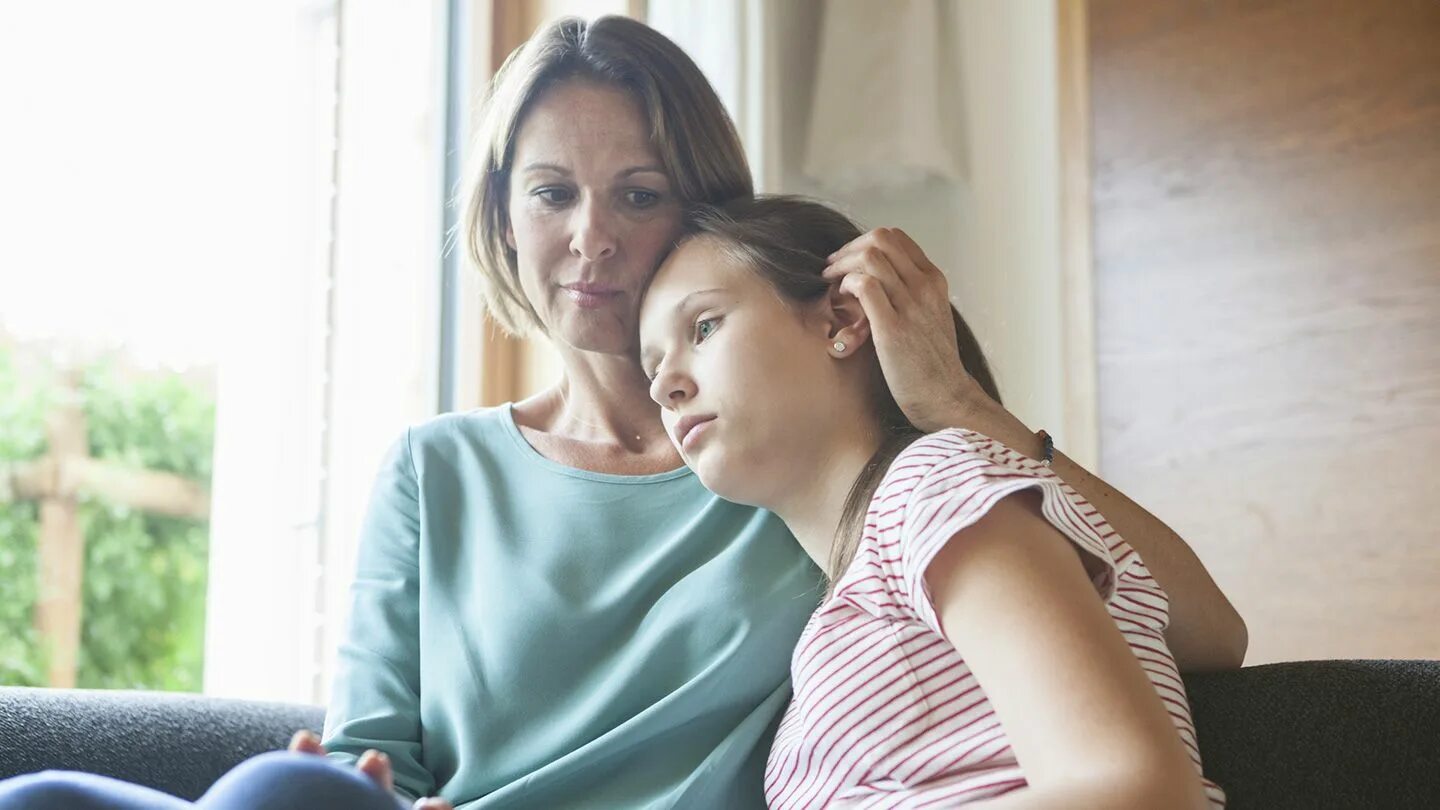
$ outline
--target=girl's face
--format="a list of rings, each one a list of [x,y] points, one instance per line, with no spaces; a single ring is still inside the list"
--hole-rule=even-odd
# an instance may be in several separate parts
[[[845,417],[845,380],[832,352],[832,323],[823,302],[803,308],[785,303],[769,283],[720,249],[713,240],[701,237],[686,242],[665,260],[646,294],[640,318],[641,364],[651,381],[650,395],[662,408],[662,422],[686,462],[710,490],[732,501],[773,508],[777,493],[793,491],[800,477],[813,474],[817,454],[822,457],[827,433]]]
[[[619,354],[633,352],[640,295],[663,254],[679,233],[680,205],[672,194],[670,181],[650,143],[650,132],[640,102],[622,89],[578,78],[560,83],[537,99],[522,121],[516,137],[509,188],[507,241],[517,253],[520,285],[552,338],[580,350]]]

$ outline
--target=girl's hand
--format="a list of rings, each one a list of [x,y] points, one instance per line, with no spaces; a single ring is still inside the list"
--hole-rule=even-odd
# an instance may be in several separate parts
[[[858,298],[871,324],[871,332],[885,379],[900,408],[915,426],[926,433],[958,425],[973,403],[989,401],[978,383],[965,370],[958,351],[947,280],[913,240],[899,228],[879,228],[863,234],[831,255],[823,277],[840,283],[841,290]]]
[[[357,760],[356,767],[368,776],[385,792],[393,795],[393,772],[387,755],[375,749],[369,749]],[[324,756],[326,752],[318,737],[312,732],[302,729],[293,736],[288,748],[293,752]],[[436,797],[420,798],[412,805],[412,810],[453,810],[452,805],[446,800]]]

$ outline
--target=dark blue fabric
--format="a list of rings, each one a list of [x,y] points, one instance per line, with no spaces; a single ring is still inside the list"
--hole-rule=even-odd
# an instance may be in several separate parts
[[[333,762],[319,756],[276,751],[249,758],[219,779],[199,800],[193,803],[160,791],[104,776],[80,772],[48,770],[0,781],[0,810],[243,810],[395,810],[407,805],[381,790],[369,777],[352,767]]]

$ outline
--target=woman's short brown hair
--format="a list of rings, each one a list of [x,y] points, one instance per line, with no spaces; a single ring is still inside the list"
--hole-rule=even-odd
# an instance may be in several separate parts
[[[514,335],[544,327],[519,284],[517,256],[507,243],[509,183],[516,136],[526,113],[546,90],[567,79],[587,79],[621,87],[640,101],[650,126],[652,142],[681,203],[716,203],[753,194],[753,183],[738,134],[721,101],[696,64],[670,39],[641,23],[625,17],[605,16],[590,22],[577,18],[563,18],[544,27],[508,57],[494,78],[484,102],[480,124],[472,142],[471,165],[464,184],[465,212],[462,224],[468,258],[479,273],[483,297],[490,314]]]

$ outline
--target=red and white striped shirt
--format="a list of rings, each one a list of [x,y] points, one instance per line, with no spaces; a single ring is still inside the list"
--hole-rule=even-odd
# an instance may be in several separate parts
[[[1202,767],[1184,685],[1162,635],[1169,622],[1168,599],[1136,554],[1084,499],[1046,467],[974,431],[948,430],[920,439],[898,455],[873,497],[854,561],[804,630],[792,660],[794,696],[779,728],[767,765],[765,791],[771,808],[897,808],[952,807],[997,796],[1027,784],[1005,732],[960,652],[944,636],[923,580],[929,562],[956,533],[978,521],[1001,497],[1029,487],[1041,491],[1043,516],[1084,551],[1106,564],[1093,581],[1109,611],[1167,708],[1198,772]],[[1214,807],[1224,807],[1224,791],[1207,779],[1204,788]]]

